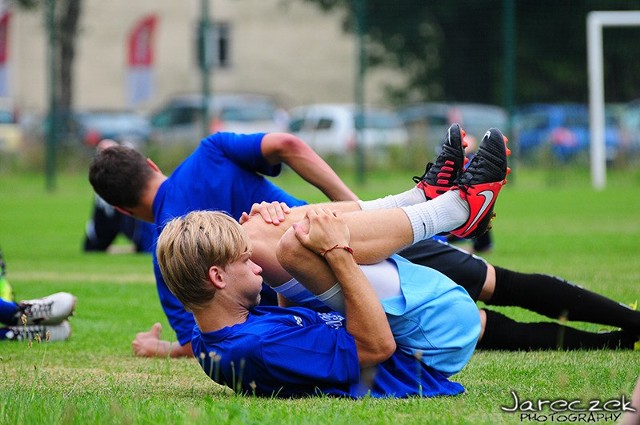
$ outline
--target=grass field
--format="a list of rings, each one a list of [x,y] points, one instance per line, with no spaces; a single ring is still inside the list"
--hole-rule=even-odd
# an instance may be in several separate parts
[[[640,370],[640,352],[622,351],[539,352],[478,352],[455,379],[465,385],[467,394],[454,398],[395,400],[347,400],[324,398],[300,400],[273,400],[231,395],[205,377],[194,360],[139,359],[132,356],[130,344],[136,332],[148,329],[156,320],[162,322],[167,336],[173,338],[161,310],[156,294],[149,256],[132,254],[82,254],[80,248],[84,225],[90,213],[92,193],[84,175],[59,175],[55,192],[47,192],[42,175],[0,175],[0,243],[8,263],[8,277],[20,299],[34,297],[57,291],[69,291],[78,296],[76,315],[72,318],[73,336],[66,343],[0,343],[0,424],[114,423],[176,424],[187,423],[228,424],[338,424],[507,423],[538,422],[499,409],[513,404],[511,390],[524,400],[551,399],[579,400],[585,405],[593,399],[604,401],[629,396]],[[501,193],[494,225],[495,250],[485,257],[494,264],[517,270],[556,274],[627,304],[640,298],[640,172],[609,172],[607,189],[598,193],[591,188],[587,170],[534,170],[517,168],[514,181]],[[366,185],[352,185],[361,197],[366,198],[404,189],[409,182],[405,173],[380,172],[367,176]],[[278,182],[297,196],[315,201],[323,198],[287,172]],[[526,322],[545,319],[515,308],[501,310]],[[597,332],[602,326],[579,323],[574,326]],[[562,413],[546,418],[549,423],[562,421]],[[347,183],[355,180],[350,173],[343,174]],[[594,416],[602,422],[607,418]]]

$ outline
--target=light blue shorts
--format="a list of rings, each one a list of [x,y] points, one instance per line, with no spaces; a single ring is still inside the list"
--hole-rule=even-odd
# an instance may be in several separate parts
[[[382,299],[381,303],[386,314],[398,348],[408,354],[414,356],[424,364],[448,376],[458,373],[467,363],[474,351],[480,332],[480,319],[478,309],[466,290],[441,273],[430,268],[412,263],[395,254],[388,261],[392,268],[397,268],[400,294]],[[301,305],[314,308],[324,305],[299,283],[293,280],[275,289],[289,299]],[[329,291],[334,296],[342,297],[340,287],[338,283]],[[384,271],[375,277],[378,285],[384,284]]]
[[[421,360],[424,364],[437,370],[448,376],[458,373],[466,364],[474,352],[481,328],[478,308],[464,289],[439,272],[429,268],[414,264],[397,255],[390,258],[397,265],[400,278],[401,295],[381,300],[399,349]]]

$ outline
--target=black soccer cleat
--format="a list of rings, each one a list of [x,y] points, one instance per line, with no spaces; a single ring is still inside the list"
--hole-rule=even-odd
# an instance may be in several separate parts
[[[464,141],[466,134],[459,124],[455,123],[449,127],[447,134],[444,138],[441,152],[434,163],[428,163],[424,173],[421,177],[416,176],[413,178],[417,188],[422,189],[427,199],[433,199],[453,188],[465,164],[465,160],[464,149],[467,145]]]
[[[494,216],[493,208],[499,192],[506,181],[506,177],[511,170],[507,165],[507,157],[511,153],[506,147],[507,139],[498,129],[492,128],[486,132],[482,140],[478,151],[466,169],[460,176],[457,183],[462,198],[468,202],[470,210],[470,217],[465,224],[450,233],[462,238],[472,238],[480,236],[490,229],[490,223]]]

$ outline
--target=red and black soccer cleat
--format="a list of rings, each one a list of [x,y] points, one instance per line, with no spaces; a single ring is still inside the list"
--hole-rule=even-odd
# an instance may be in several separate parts
[[[506,182],[506,177],[511,170],[507,165],[507,157],[510,153],[506,146],[507,139],[498,129],[492,128],[486,132],[481,142],[478,152],[458,179],[457,184],[460,190],[460,196],[469,203],[470,215],[466,223],[450,233],[462,238],[472,238],[480,236],[490,229],[490,223],[495,215],[493,211],[494,205],[501,188]]]
[[[454,187],[455,183],[464,167],[465,162],[464,147],[466,147],[464,140],[466,134],[459,124],[455,123],[450,126],[444,139],[441,152],[434,163],[428,163],[424,174],[420,177],[416,176],[413,178],[417,188],[422,189],[427,199],[433,199]]]

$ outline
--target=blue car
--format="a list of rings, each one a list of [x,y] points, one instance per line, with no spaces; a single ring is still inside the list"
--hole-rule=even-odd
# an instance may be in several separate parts
[[[555,157],[564,161],[568,161],[583,152],[588,152],[590,144],[589,111],[587,105],[577,104],[532,104],[520,108],[516,114],[514,121],[514,132],[521,155],[525,158],[541,147],[549,146]],[[607,160],[611,161],[615,159],[622,140],[622,132],[614,116],[608,115],[605,121],[605,143]]]

